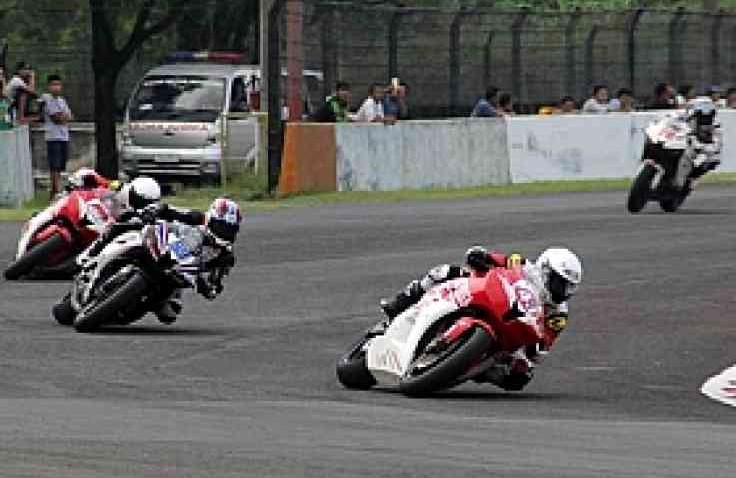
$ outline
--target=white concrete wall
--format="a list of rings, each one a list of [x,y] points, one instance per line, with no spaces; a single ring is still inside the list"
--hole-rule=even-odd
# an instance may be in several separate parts
[[[577,180],[632,177],[638,166],[644,145],[644,128],[661,113],[644,112],[629,114],[550,116],[518,116],[504,120],[460,119],[437,121],[410,121],[391,126],[376,124],[337,124],[336,129],[338,190],[386,190],[436,188],[456,188],[495,184],[519,183],[550,180]],[[723,163],[719,171],[736,172],[736,110],[722,110],[719,114],[724,138]]]
[[[28,126],[20,126],[8,131],[0,131],[0,172],[0,206],[19,206],[24,202],[33,198],[33,180],[29,130]]]
[[[509,182],[508,158],[508,148],[506,144],[506,123],[502,120],[459,119],[455,120],[401,122],[395,125],[369,124],[337,124],[336,131],[338,191],[359,190],[385,190],[470,187],[492,184],[505,184]]]

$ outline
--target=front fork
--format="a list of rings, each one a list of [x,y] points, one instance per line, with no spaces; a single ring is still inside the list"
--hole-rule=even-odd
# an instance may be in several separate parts
[[[644,167],[648,165],[654,167],[657,171],[652,181],[651,186],[651,190],[656,190],[659,186],[662,179],[665,173],[665,168],[651,159],[644,159],[636,175],[640,174]]]

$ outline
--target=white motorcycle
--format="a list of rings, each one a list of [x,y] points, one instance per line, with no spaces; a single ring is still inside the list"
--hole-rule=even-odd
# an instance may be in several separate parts
[[[133,229],[118,236],[103,248],[101,252],[92,258],[87,250],[77,259],[82,271],[75,278],[72,289],[52,310],[53,317],[62,325],[73,325],[78,332],[89,332],[106,325],[126,325],[141,319],[149,312],[154,311],[178,289],[196,287],[201,265],[200,257],[204,234],[195,227],[176,224],[176,229],[165,221],[155,220],[148,224],[122,223],[111,226]]]
[[[688,123],[680,113],[663,115],[646,128],[642,163],[631,186],[626,207],[632,213],[639,213],[649,201],[658,201],[664,212],[675,212],[681,206],[691,191],[691,175],[695,169],[705,165],[709,154],[715,151],[717,144],[703,144],[692,136]]]

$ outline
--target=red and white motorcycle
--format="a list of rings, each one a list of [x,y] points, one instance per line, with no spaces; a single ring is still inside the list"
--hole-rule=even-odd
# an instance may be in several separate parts
[[[14,280],[31,275],[42,278],[70,277],[76,269],[74,261],[77,255],[91,244],[105,228],[115,220],[111,204],[106,198],[112,194],[110,190],[102,187],[92,189],[76,189],[62,195],[52,204],[44,210],[30,218],[23,227],[14,261],[7,268],[4,273],[5,279]]]
[[[471,379],[477,379],[497,363],[521,348],[541,345],[546,349],[552,344],[565,324],[559,323],[560,318],[545,319],[544,308],[534,288],[524,277],[521,267],[507,268],[495,268],[485,274],[452,280],[437,286],[427,292],[420,302],[395,318],[384,332],[373,332],[381,328],[371,329],[339,359],[337,366],[337,378],[345,387],[355,389],[368,389],[376,385],[395,387],[404,394],[412,396],[422,395],[453,387]]]

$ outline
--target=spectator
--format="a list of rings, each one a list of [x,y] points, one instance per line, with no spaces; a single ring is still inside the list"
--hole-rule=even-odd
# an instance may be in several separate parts
[[[314,113],[313,120],[319,122],[343,122],[350,121],[348,115],[348,111],[351,94],[351,90],[350,86],[347,82],[339,81],[336,84],[335,94],[327,98],[324,104]]]
[[[499,89],[493,86],[488,86],[485,93],[485,96],[477,101],[471,113],[471,117],[494,117],[498,116],[497,106],[499,98]]]
[[[612,110],[620,112],[632,112],[636,111],[635,105],[635,101],[633,93],[630,89],[626,88],[621,88],[618,92],[615,101],[615,105],[612,100]]]
[[[512,96],[508,93],[500,93],[498,97],[498,101],[497,116],[509,116],[514,115],[513,104]]]
[[[575,99],[571,96],[567,95],[560,100],[557,112],[559,114],[574,114],[578,112],[576,103]]]
[[[3,89],[0,89],[0,131],[7,130],[12,128],[12,122],[10,112],[11,107],[10,102],[4,95]]]
[[[11,114],[12,118],[22,122],[29,122],[31,118],[27,118],[30,109],[29,106],[32,99],[36,97],[35,89],[35,73],[30,65],[24,62],[19,62],[16,67],[15,73],[9,82],[5,86],[5,95],[11,103]]]
[[[384,113],[383,106],[385,91],[385,87],[375,82],[370,88],[369,95],[364,101],[358,111],[356,117],[356,121],[361,122],[380,122],[384,120]]]
[[[726,106],[727,108],[736,109],[736,88],[732,87],[727,90],[726,97]]]
[[[711,99],[716,106],[720,108],[726,106],[726,102],[723,96],[723,89],[718,85],[711,85],[708,89],[707,94]]]
[[[61,190],[61,173],[65,170],[69,154],[68,148],[69,138],[68,124],[73,118],[70,108],[62,95],[63,86],[60,76],[51,74],[48,78],[48,92],[42,96],[43,106],[43,112],[45,131],[45,137],[47,145],[47,157],[51,178],[51,199]]]
[[[5,75],[5,71],[4,67],[0,64],[0,96],[4,97],[5,93],[6,85],[7,80]]]
[[[681,85],[676,96],[675,104],[679,107],[684,107],[689,101],[693,100],[696,96],[695,88],[691,85]]]
[[[408,88],[405,83],[399,83],[398,88],[394,85],[389,86],[383,104],[384,115],[387,119],[394,120],[404,120],[409,119],[409,113],[407,101]]]
[[[677,107],[674,103],[674,90],[672,86],[667,83],[660,83],[655,86],[654,93],[654,99],[648,108],[653,109],[671,109]]]
[[[595,85],[592,92],[592,97],[585,102],[582,109],[583,113],[587,113],[600,114],[610,112],[609,97],[609,91],[607,86],[603,85]]]

